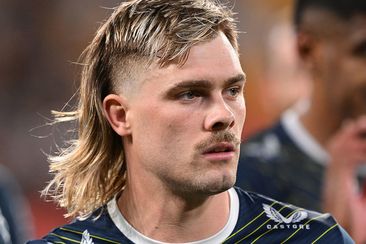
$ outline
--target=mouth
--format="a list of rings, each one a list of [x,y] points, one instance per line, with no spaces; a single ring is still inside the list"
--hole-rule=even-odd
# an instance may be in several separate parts
[[[208,160],[211,161],[225,161],[230,160],[234,157],[236,152],[236,148],[232,143],[226,142],[220,142],[222,143],[217,143],[208,147],[207,149],[203,151],[202,155]]]

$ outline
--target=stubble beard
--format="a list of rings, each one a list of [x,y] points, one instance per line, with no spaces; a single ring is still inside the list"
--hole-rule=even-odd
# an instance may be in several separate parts
[[[167,185],[170,191],[175,195],[190,199],[191,198],[207,197],[221,193],[233,187],[236,178],[235,175],[223,175],[214,177],[200,174],[202,175],[191,176],[191,179],[183,179],[177,180],[170,177],[164,177]]]
[[[210,196],[221,193],[233,187],[236,180],[236,171],[238,160],[238,154],[229,162],[208,162],[202,158],[202,154],[211,144],[218,143],[225,141],[234,144],[239,152],[240,140],[231,132],[225,131],[221,131],[212,134],[209,138],[198,143],[194,147],[194,153],[189,163],[186,163],[191,166],[187,168],[192,172],[185,172],[178,168],[172,172],[173,171],[165,171],[163,167],[158,171],[159,178],[162,180],[168,191],[174,192],[173,194],[187,198],[202,197]]]
[[[171,172],[160,172],[160,179],[162,179],[167,187],[176,195],[189,197],[198,196],[211,196],[225,191],[233,187],[236,180],[237,156],[230,162],[212,162],[217,165],[211,165],[211,163],[201,159],[203,158],[196,157],[191,161],[191,165],[195,165],[199,168],[193,167],[192,172],[181,172],[178,170],[172,174]]]

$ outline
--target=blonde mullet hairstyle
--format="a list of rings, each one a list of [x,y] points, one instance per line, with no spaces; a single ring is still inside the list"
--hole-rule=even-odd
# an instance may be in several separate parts
[[[117,92],[118,86],[123,86],[127,79],[123,79],[124,74],[130,75],[142,71],[142,64],[150,64],[157,61],[162,67],[174,63],[182,66],[187,58],[191,47],[199,43],[211,40],[218,35],[219,30],[224,33],[234,48],[238,51],[236,27],[232,17],[232,12],[226,7],[213,0],[132,0],[121,4],[113,13],[109,19],[101,26],[92,42],[82,54],[81,59],[83,66],[80,87],[78,93],[79,104],[75,111],[67,112],[53,112],[55,117],[54,123],[75,121],[78,125],[77,139],[69,141],[69,147],[59,149],[56,155],[49,156],[50,168],[50,173],[54,176],[42,193],[45,196],[49,196],[67,211],[66,217],[73,217],[86,218],[123,190],[126,183],[126,168],[121,137],[113,131],[104,115],[102,104],[106,95]],[[115,73],[122,74],[118,79],[119,85],[115,77]]]

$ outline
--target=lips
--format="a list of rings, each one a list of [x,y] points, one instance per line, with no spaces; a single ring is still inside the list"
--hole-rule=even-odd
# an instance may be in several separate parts
[[[222,143],[218,143],[211,146],[204,151],[204,154],[212,153],[227,152],[231,152],[235,151],[235,148],[233,144],[232,143],[224,142],[220,142]]]
[[[222,142],[209,146],[208,148],[204,150],[203,154],[204,158],[205,158],[211,161],[223,161],[230,160],[234,157],[236,149],[236,148],[232,143],[226,142]]]

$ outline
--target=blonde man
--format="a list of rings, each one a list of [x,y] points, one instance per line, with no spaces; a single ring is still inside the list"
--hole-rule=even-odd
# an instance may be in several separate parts
[[[57,113],[58,121],[77,120],[79,124],[79,137],[70,147],[51,159],[51,170],[55,177],[43,193],[53,196],[60,205],[68,210],[68,216],[79,217],[74,222],[54,230],[44,238],[33,243],[219,243],[234,243],[252,241],[326,241],[351,242],[348,236],[329,215],[321,215],[234,188],[240,141],[246,113],[243,92],[245,77],[238,58],[237,35],[231,12],[215,1],[205,0],[135,0],[121,4],[101,28],[84,55],[84,70],[81,82],[79,108],[73,113]]]

